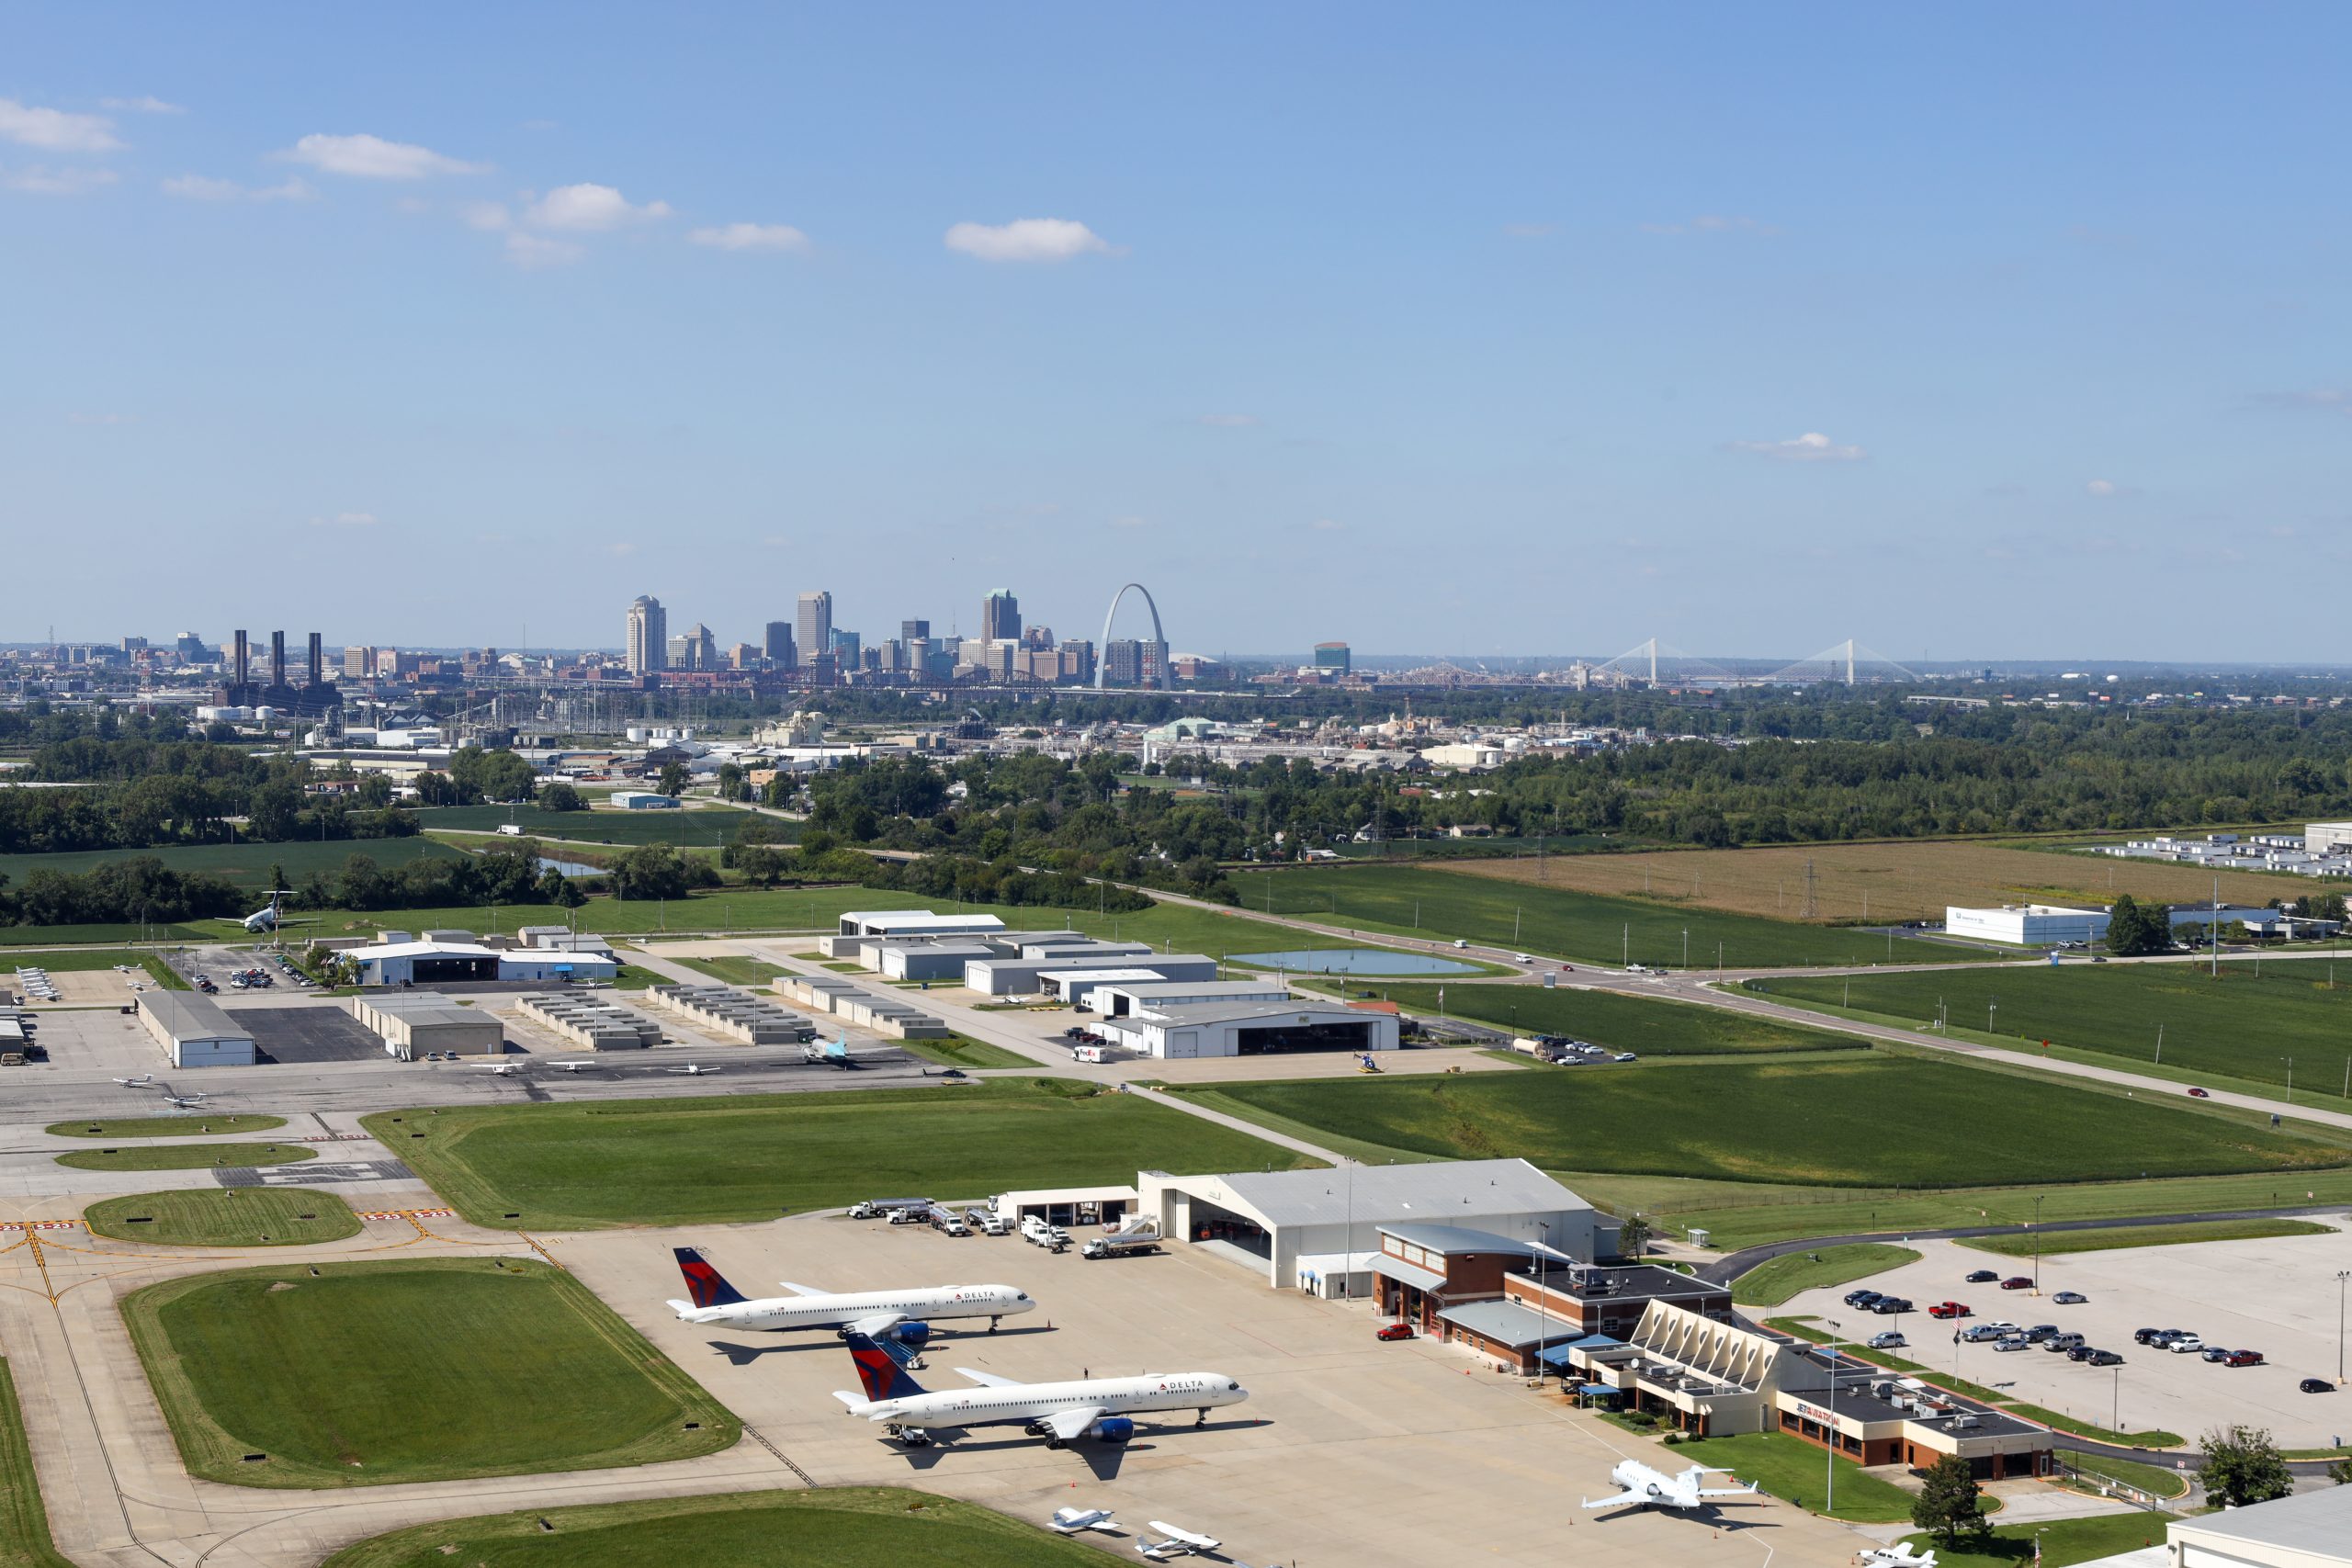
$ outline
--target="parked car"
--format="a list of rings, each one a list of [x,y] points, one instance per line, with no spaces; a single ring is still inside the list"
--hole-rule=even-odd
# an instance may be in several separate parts
[[[1848,1293],[1843,1299],[1845,1304],[1849,1307],[1865,1307],[1882,1299],[1882,1293],[1871,1290],[1860,1289]]]
[[[1416,1331],[1408,1325],[1400,1321],[1385,1325],[1377,1330],[1375,1337],[1382,1341],[1397,1341],[1409,1340],[1416,1337]]]
[[[2263,1364],[2264,1358],[2260,1352],[2250,1349],[2238,1349],[2228,1353],[2223,1364],[2232,1367],[2257,1366]]]
[[[1971,1308],[1964,1303],[1953,1301],[1947,1301],[1931,1306],[1928,1310],[1931,1316],[1939,1319],[1957,1319],[1973,1315]]]
[[[2137,1344],[2148,1344],[2165,1331],[2153,1327],[2142,1327],[2134,1331],[2133,1339]]]
[[[2075,1361],[2087,1361],[2096,1356],[2103,1353],[2097,1348],[2086,1344],[2080,1344],[2069,1348],[2065,1352],[2068,1359]]]
[[[2194,1334],[2185,1334],[2169,1341],[2165,1348],[2173,1354],[2185,1354],[2201,1352],[2206,1348],[2200,1337]]]
[[[2106,1350],[2095,1350],[2086,1359],[2090,1365],[2103,1367],[2123,1364],[2125,1359],[2120,1353]]]
[[[2001,1352],[2021,1351],[2029,1348],[2030,1343],[2024,1336],[2005,1336],[1995,1344],[1995,1350]]]
[[[2086,1342],[2082,1335],[2076,1334],[2058,1334],[2042,1341],[2042,1349],[2046,1352],[2070,1352],[2083,1346]]]
[[[1964,1281],[1972,1284],[1991,1282],[1999,1278],[1995,1270],[1979,1269],[1967,1274]]]
[[[2324,1379],[2313,1377],[2307,1377],[2301,1380],[2298,1385],[2299,1392],[2309,1393],[2333,1392],[2335,1385]]]
[[[1977,1325],[1957,1331],[1955,1337],[1962,1342],[1976,1343],[2002,1338],[2002,1331],[1988,1325]]]
[[[2032,1288],[2033,1280],[2028,1276],[2015,1276],[2001,1280],[1999,1288],[2005,1291],[2027,1290]]]
[[[2062,1291],[2055,1293],[2052,1299],[2055,1304],[2083,1304],[2087,1302],[2087,1297],[2082,1293],[2072,1291]]]
[[[2227,1348],[2220,1346],[2208,1346],[2199,1352],[2200,1358],[2207,1362],[2218,1363],[2226,1362],[2232,1353]]]
[[[1886,1295],[1871,1305],[1869,1310],[1877,1314],[1900,1314],[1917,1310],[1909,1299]]]
[[[1883,1331],[1871,1337],[1866,1342],[1867,1348],[1877,1349],[1893,1349],[1907,1348],[1907,1340],[1904,1335],[1895,1331]]]
[[[2025,1337],[2030,1341],[2037,1344],[2059,1334],[2061,1330],[2054,1325],[2044,1324],[2034,1325],[2025,1331]]]

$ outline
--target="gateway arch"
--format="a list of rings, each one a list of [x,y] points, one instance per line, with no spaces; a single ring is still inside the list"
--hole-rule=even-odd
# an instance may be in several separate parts
[[[1110,604],[1097,654],[1097,666],[1094,685],[1097,690],[1103,690],[1107,670],[1107,651],[1116,614],[1127,592],[1134,592],[1141,595],[1150,614],[1153,624],[1153,645],[1165,651],[1166,642],[1156,604],[1148,589],[1136,582],[1129,582],[1120,589]],[[1168,673],[1164,668],[1157,672],[1157,684],[1164,690],[1167,684]],[[1145,684],[1154,683],[1148,677]]]

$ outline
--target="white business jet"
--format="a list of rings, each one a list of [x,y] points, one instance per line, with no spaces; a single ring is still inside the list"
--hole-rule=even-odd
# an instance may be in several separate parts
[[[1587,1509],[1606,1509],[1628,1506],[1665,1507],[1684,1510],[1698,1508],[1713,1499],[1748,1496],[1758,1494],[1757,1483],[1746,1487],[1709,1488],[1703,1484],[1704,1474],[1727,1472],[1715,1468],[1694,1465],[1670,1475],[1633,1459],[1619,1462],[1611,1472],[1611,1481],[1623,1489],[1619,1494],[1599,1500],[1582,1500],[1580,1506]]]
[[[1860,1568],[1936,1568],[1937,1555],[1932,1547],[1923,1553],[1914,1554],[1914,1542],[1905,1540],[1888,1548],[1865,1549],[1858,1558]]]
[[[1238,1382],[1219,1372],[1199,1371],[1028,1384],[967,1368],[954,1369],[977,1386],[949,1391],[927,1391],[910,1375],[897,1355],[854,1329],[843,1336],[861,1380],[863,1393],[835,1392],[850,1415],[884,1426],[892,1438],[911,1449],[929,1445],[933,1427],[961,1429],[988,1425],[1019,1424],[1028,1435],[1045,1437],[1052,1449],[1086,1437],[1121,1445],[1134,1437],[1136,1414],[1193,1409],[1204,1425],[1210,1408],[1240,1403],[1250,1396]]]
[[[894,1342],[910,1356],[927,1343],[931,1334],[930,1320],[986,1317],[993,1333],[1002,1318],[1033,1311],[1037,1303],[1025,1292],[1002,1284],[944,1286],[851,1293],[826,1293],[786,1280],[789,1296],[748,1300],[695,1248],[676,1247],[673,1251],[692,1299],[668,1301],[684,1323],[761,1332],[820,1328]]]
[[[1117,1534],[1119,1528],[1116,1521],[1107,1509],[1064,1507],[1057,1510],[1046,1528],[1062,1535],[1076,1535],[1091,1529]]]
[[[1216,1539],[1156,1520],[1150,1521],[1149,1528],[1162,1533],[1163,1539],[1155,1540],[1148,1538],[1138,1540],[1136,1545],[1140,1554],[1150,1560],[1160,1561],[1195,1553],[1206,1554],[1217,1551],[1222,1543]]]

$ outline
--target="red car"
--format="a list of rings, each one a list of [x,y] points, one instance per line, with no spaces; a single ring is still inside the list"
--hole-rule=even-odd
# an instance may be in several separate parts
[[[2000,1288],[2005,1291],[2027,1290],[2031,1288],[2033,1282],[2030,1278],[2022,1276],[2009,1277],[2000,1281]]]
[[[2211,1098],[2208,1090],[2199,1087],[2191,1087],[2186,1091],[2189,1096],[2197,1098]]]
[[[1416,1337],[1415,1330],[1407,1323],[1396,1322],[1384,1325],[1376,1331],[1376,1339],[1383,1341],[1396,1341],[1408,1340]]]
[[[1948,1301],[1930,1306],[1928,1310],[1931,1317],[1940,1319],[1957,1319],[1973,1315],[1972,1309],[1964,1303]]]
[[[2241,1349],[2230,1353],[2224,1359],[2224,1365],[2233,1367],[2262,1365],[2264,1358],[2260,1352],[2249,1349]]]

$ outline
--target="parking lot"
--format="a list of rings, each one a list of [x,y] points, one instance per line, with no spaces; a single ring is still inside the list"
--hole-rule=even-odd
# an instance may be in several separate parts
[[[1421,1568],[1432,1556],[1508,1563],[1757,1564],[1849,1564],[1860,1541],[1853,1533],[1770,1500],[1728,1506],[1711,1517],[1588,1516],[1575,1503],[1607,1491],[1609,1468],[1623,1456],[1669,1467],[1671,1452],[1530,1390],[1464,1350],[1426,1340],[1376,1343],[1370,1309],[1270,1291],[1255,1274],[1181,1244],[1162,1255],[1097,1261],[1044,1252],[1015,1238],[949,1238],[927,1228],[805,1216],[760,1225],[541,1236],[544,1246],[820,1484],[905,1483],[974,1500],[1035,1522],[1063,1506],[1111,1507],[1132,1532],[1155,1518],[1220,1537],[1235,1559]],[[663,1300],[683,1293],[669,1248],[695,1244],[746,1293],[774,1293],[784,1278],[829,1291],[926,1282],[1003,1282],[1029,1291],[1041,1304],[995,1335],[940,1331],[926,1352],[924,1387],[958,1387],[957,1366],[1027,1381],[1211,1370],[1241,1381],[1251,1397],[1195,1430],[1189,1410],[1140,1429],[1125,1450],[1085,1441],[1058,1452],[1011,1427],[983,1428],[931,1450],[902,1451],[843,1411],[831,1391],[857,1385],[847,1354],[833,1335],[726,1333],[679,1323]]]
[[[1804,1292],[1778,1311],[1830,1319],[1856,1341],[1897,1325],[1897,1320],[1844,1307],[1846,1292],[1863,1287],[1909,1298],[1920,1309],[1899,1317],[1909,1359],[2101,1427],[2176,1432],[2193,1442],[2206,1430],[2233,1423],[2267,1427],[2285,1448],[2332,1446],[2339,1434],[2352,1435],[2352,1389],[2304,1394],[2296,1386],[2306,1376],[2335,1380],[2338,1369],[2339,1271],[2352,1268],[2352,1234],[2336,1220],[2333,1234],[2048,1255],[2041,1260],[2041,1294],[1962,1282],[1974,1269],[2030,1277],[2032,1261],[1976,1251],[1949,1241],[1913,1241],[1921,1261],[1845,1285]],[[1953,1343],[1956,1329],[2001,1319],[2028,1327],[2049,1322],[2126,1358],[2120,1367],[2097,1368],[2041,1348],[1997,1352],[1991,1342]],[[2143,1327],[2188,1329],[2210,1344],[2260,1350],[2265,1365],[2233,1368],[2135,1344],[2134,1331]],[[1948,1299],[1967,1303],[1975,1315],[1954,1323],[1931,1319],[1926,1309]],[[2082,1304],[2059,1306],[2050,1298],[2062,1290],[2086,1295]]]

